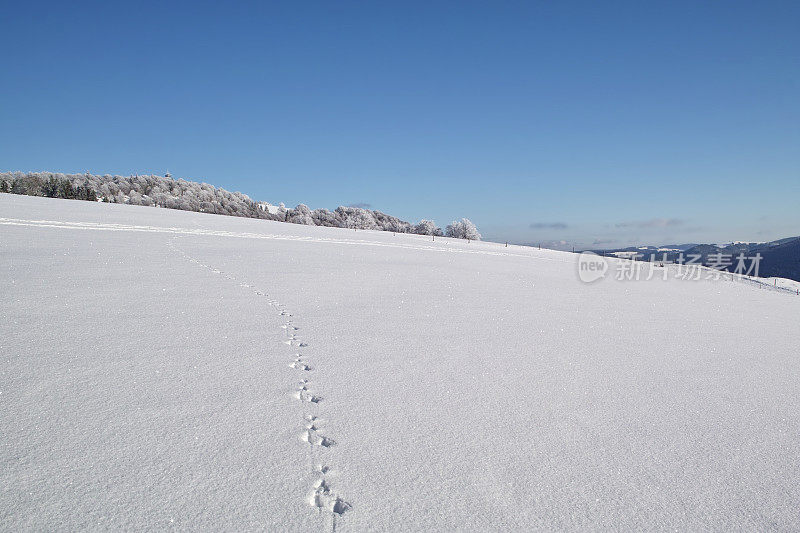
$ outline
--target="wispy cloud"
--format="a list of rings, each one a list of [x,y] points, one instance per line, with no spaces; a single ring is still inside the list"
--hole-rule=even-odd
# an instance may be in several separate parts
[[[529,227],[532,229],[548,229],[552,230],[565,229],[568,227],[566,223],[560,222],[539,222],[535,223],[531,223]]]
[[[613,244],[618,242],[617,239],[595,239],[593,243],[592,244],[593,246],[604,245]]]
[[[616,228],[663,228],[679,226],[684,224],[685,220],[674,218],[657,218],[643,221],[631,221],[621,222],[616,224]]]
[[[521,246],[539,247],[548,249],[565,250],[572,250],[574,243],[563,240],[548,240],[546,241],[508,241]]]
[[[371,209],[372,205],[368,203],[365,203],[362,202],[358,203],[352,203],[347,206],[349,207],[353,207],[365,209]]]
[[[563,240],[558,241],[545,241],[539,244],[542,248],[567,251],[572,249],[572,244]]]

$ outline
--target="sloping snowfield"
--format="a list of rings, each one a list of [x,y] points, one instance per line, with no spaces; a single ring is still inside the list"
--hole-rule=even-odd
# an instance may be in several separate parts
[[[357,531],[591,529],[800,530],[800,296],[722,280],[578,281],[575,254],[387,233],[321,228],[158,209],[0,194],[0,519],[3,531],[112,529]]]

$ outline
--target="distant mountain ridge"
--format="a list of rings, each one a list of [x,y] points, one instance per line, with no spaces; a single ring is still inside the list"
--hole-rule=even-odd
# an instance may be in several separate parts
[[[761,258],[758,269],[758,277],[779,277],[800,281],[800,235],[767,242],[736,242],[725,244],[693,244],[632,247],[616,249],[593,250],[595,253],[623,257],[630,257],[634,254],[639,254],[638,260],[649,261],[654,255],[656,260],[665,260],[671,262],[679,262],[682,256],[687,262],[689,258],[696,258],[695,262],[708,266],[715,263],[720,254],[726,258],[731,257],[732,265],[718,265],[721,270],[734,271],[736,267],[736,258],[741,254],[749,258],[759,254]]]

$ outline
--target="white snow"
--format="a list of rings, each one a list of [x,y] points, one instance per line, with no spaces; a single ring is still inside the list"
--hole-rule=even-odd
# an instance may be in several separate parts
[[[619,258],[630,259],[631,259],[639,255],[639,252],[627,251],[620,251],[616,252],[610,252],[609,255],[614,256]]]
[[[746,276],[749,280],[768,286],[767,287],[771,286],[794,292],[800,294],[800,282],[790,279],[778,277],[770,277],[764,278],[760,277]]]
[[[279,211],[280,207],[278,206],[273,205],[267,202],[259,202],[258,206],[262,211],[266,211],[270,213],[271,214],[277,214]]]
[[[179,211],[0,194],[0,514],[2,530],[152,529],[294,531],[467,531],[557,529],[797,530],[800,469],[800,297],[736,280],[615,281],[612,274],[631,262],[609,259],[609,278],[586,285],[577,280],[577,255],[549,250],[384,232],[314,227]]]

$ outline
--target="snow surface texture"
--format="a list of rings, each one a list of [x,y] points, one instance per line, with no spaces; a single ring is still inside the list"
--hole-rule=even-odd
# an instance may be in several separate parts
[[[724,280],[577,281],[576,255],[553,251],[392,233],[301,226],[196,213],[0,194],[0,352],[3,364],[0,379],[0,522],[3,530],[158,529],[345,531],[429,530],[634,529],[796,530],[800,528],[800,325],[800,296]]]

